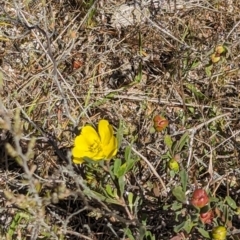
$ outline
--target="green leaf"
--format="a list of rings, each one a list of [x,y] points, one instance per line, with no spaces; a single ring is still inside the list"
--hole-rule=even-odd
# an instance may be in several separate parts
[[[176,174],[177,173],[173,170],[170,170],[169,174],[171,178],[174,178]]]
[[[235,210],[237,207],[236,202],[229,196],[228,195],[225,199],[230,207]]]
[[[114,197],[118,199],[119,198],[118,193],[118,192],[117,188],[114,188],[113,193]]]
[[[138,74],[136,75],[134,80],[138,83],[141,82],[142,78],[142,64],[140,61],[138,68]]]
[[[175,201],[174,201],[171,207],[172,210],[175,211],[183,208],[181,207],[183,206],[182,203]]]
[[[131,159],[130,159],[125,163],[127,164],[125,173],[129,172],[132,168],[134,165],[136,161],[137,163],[137,160]]]
[[[205,95],[198,89],[193,85],[195,84],[187,83],[186,86],[195,96],[196,97],[200,99],[204,99],[205,97]]]
[[[135,239],[132,234],[131,230],[129,228],[125,228],[124,230],[124,234],[128,236],[127,237],[130,239],[128,240],[135,240]]]
[[[211,77],[212,73],[212,70],[213,66],[214,65],[210,64],[209,65],[205,67],[205,72],[208,77]]]
[[[193,107],[188,107],[188,109],[193,115],[195,112],[195,108]]]
[[[178,233],[179,232],[182,230],[185,224],[185,222],[181,222],[183,223],[178,224],[180,225],[174,226],[174,232]]]
[[[185,222],[183,229],[189,234],[191,231],[194,225],[192,221],[189,219]]]
[[[118,142],[118,150],[120,147],[122,142],[124,129],[123,128],[123,124],[121,120],[119,123],[118,131],[117,129],[116,137]]]
[[[14,217],[12,221],[9,229],[7,233],[9,239],[12,239],[12,237],[16,231],[18,226],[19,226],[20,223],[22,218],[20,212],[18,212]]]
[[[95,191],[89,189],[85,189],[83,192],[86,196],[91,197],[98,200],[99,201],[105,201],[105,202],[119,205],[123,205],[117,200],[113,199],[109,197],[109,198]]]
[[[125,149],[124,157],[126,161],[127,162],[131,157],[131,146],[127,146]]]
[[[163,210],[167,210],[172,206],[170,205],[164,205],[163,208]]]
[[[146,231],[144,238],[145,237],[144,239],[155,240],[156,239],[154,235],[151,235],[153,234],[149,231]]]
[[[125,185],[125,177],[124,176],[120,176],[118,180],[120,190],[121,198],[123,196]]]
[[[137,160],[132,159],[128,159],[127,162],[118,167],[118,171],[117,169],[116,172],[114,171],[115,176],[119,177],[123,176],[130,170],[131,170],[136,161]],[[114,169],[115,171],[115,166]]]
[[[192,70],[197,67],[201,64],[201,62],[196,60],[196,62],[195,60],[191,66],[191,70]]]
[[[176,197],[177,200],[183,203],[187,201],[186,200],[185,191],[184,193],[181,186],[178,186],[176,187],[172,190],[172,194]]]
[[[187,173],[185,169],[184,169],[180,171],[179,176],[180,174],[181,184],[184,192],[186,192],[187,183],[188,179],[188,177]]]
[[[139,233],[140,236],[139,239],[142,240],[144,239],[146,231],[146,227],[144,226],[140,226]]]
[[[189,133],[187,132],[185,132],[178,142],[174,148],[174,149],[173,153],[174,152],[178,151],[176,152],[181,152],[182,149],[188,140],[189,136]]]
[[[108,195],[114,198],[115,197],[113,191],[112,193],[112,188],[108,183],[106,186],[106,191]]]
[[[166,135],[164,138],[164,142],[167,147],[168,147],[168,148],[170,152],[173,144],[173,142],[170,135]]]
[[[117,177],[121,177],[124,176],[124,175],[126,171],[127,163],[125,163],[121,165],[117,173]]]
[[[219,202],[219,199],[215,197],[210,197],[210,202],[216,203]]]
[[[180,210],[175,212],[175,222],[179,222],[179,218],[178,220],[179,216],[182,216],[182,209],[180,209]]]
[[[229,215],[229,207],[228,206],[224,204],[223,207],[223,214],[225,221],[226,224],[227,222],[229,218],[228,219]]]
[[[131,192],[129,192],[128,197],[128,201],[129,207],[131,211],[132,214],[133,204],[133,193]]]
[[[138,207],[140,203],[141,205],[141,198],[138,196],[137,196],[134,202],[134,213],[136,214],[138,211]]]
[[[115,179],[116,176],[113,171],[114,171],[114,165],[110,165],[109,168],[109,173],[112,179]],[[115,162],[114,163],[115,165]]]
[[[114,162],[114,170],[113,171],[115,176],[119,177],[118,173],[122,162],[121,159],[115,159]]]
[[[202,228],[200,228],[196,227],[196,228],[201,235],[205,238],[210,239],[211,238],[209,232],[208,232]]]

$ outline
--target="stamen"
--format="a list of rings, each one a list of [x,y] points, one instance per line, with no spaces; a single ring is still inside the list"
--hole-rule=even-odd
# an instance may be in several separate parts
[[[102,151],[101,143],[96,141],[91,145],[89,147],[89,151],[93,153],[100,153],[98,152]]]

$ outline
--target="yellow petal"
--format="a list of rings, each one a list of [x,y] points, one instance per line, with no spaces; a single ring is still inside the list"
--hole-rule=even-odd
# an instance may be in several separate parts
[[[103,146],[103,151],[105,159],[109,160],[113,158],[116,155],[117,151],[118,145],[116,137],[112,136],[108,145]]]
[[[82,136],[86,142],[86,144],[90,144],[89,145],[95,142],[100,142],[100,139],[98,134],[94,128],[92,126],[88,125],[86,127],[85,125],[82,129],[80,136]],[[77,144],[76,141],[75,144]]]
[[[84,159],[78,158],[73,158],[73,162],[76,164],[82,164],[84,161]]]
[[[102,145],[104,146],[109,144],[109,142],[110,142],[113,135],[113,129],[112,127],[107,120],[100,120],[98,126],[98,130]]]
[[[85,151],[83,151],[76,146],[72,149],[73,162],[76,164],[80,164],[84,162],[83,156],[84,157],[85,155]]]
[[[74,158],[81,158],[91,155],[91,152],[89,152],[91,144],[91,142],[87,139],[86,138],[84,135],[80,135],[75,138],[74,145],[75,145],[73,149],[72,150],[72,154]]]
[[[93,152],[88,150],[90,149],[85,150],[77,147],[74,147],[72,150],[73,162],[77,164],[82,164],[80,163],[84,162],[84,158],[86,157],[96,161],[101,160],[105,157],[103,157],[103,153],[102,151],[98,152]]]
[[[79,152],[81,151],[84,152],[89,150],[89,146],[90,146],[89,142],[84,135],[80,135],[76,137],[74,143],[74,148],[76,148],[80,151]]]
[[[76,146],[72,149],[72,156],[75,158],[84,158],[82,157],[86,156],[86,152],[88,152],[88,149],[83,149]]]

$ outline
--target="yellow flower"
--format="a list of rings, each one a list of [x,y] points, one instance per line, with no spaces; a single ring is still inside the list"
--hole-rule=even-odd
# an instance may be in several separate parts
[[[75,138],[74,143],[74,148],[72,149],[73,163],[80,164],[84,162],[84,158],[88,158],[95,161],[104,160],[109,160],[113,158],[116,154],[118,145],[116,137],[113,134],[113,129],[107,120],[100,120],[98,126],[98,133],[92,126],[88,125],[84,126],[81,131],[81,134]]]

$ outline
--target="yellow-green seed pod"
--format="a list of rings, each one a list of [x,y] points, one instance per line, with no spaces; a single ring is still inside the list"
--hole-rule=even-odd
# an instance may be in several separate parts
[[[215,47],[215,52],[219,54],[221,54],[225,52],[226,52],[226,48],[222,45],[219,45]]]
[[[173,172],[178,172],[179,170],[179,164],[174,158],[172,159],[168,162],[168,165],[169,169],[175,171]]]
[[[211,59],[212,63],[216,63],[219,62],[221,57],[218,55],[220,54],[214,53],[211,55]]]
[[[227,229],[223,226],[220,226],[213,228],[212,233],[212,238],[215,240],[225,240],[226,238],[227,233]]]

